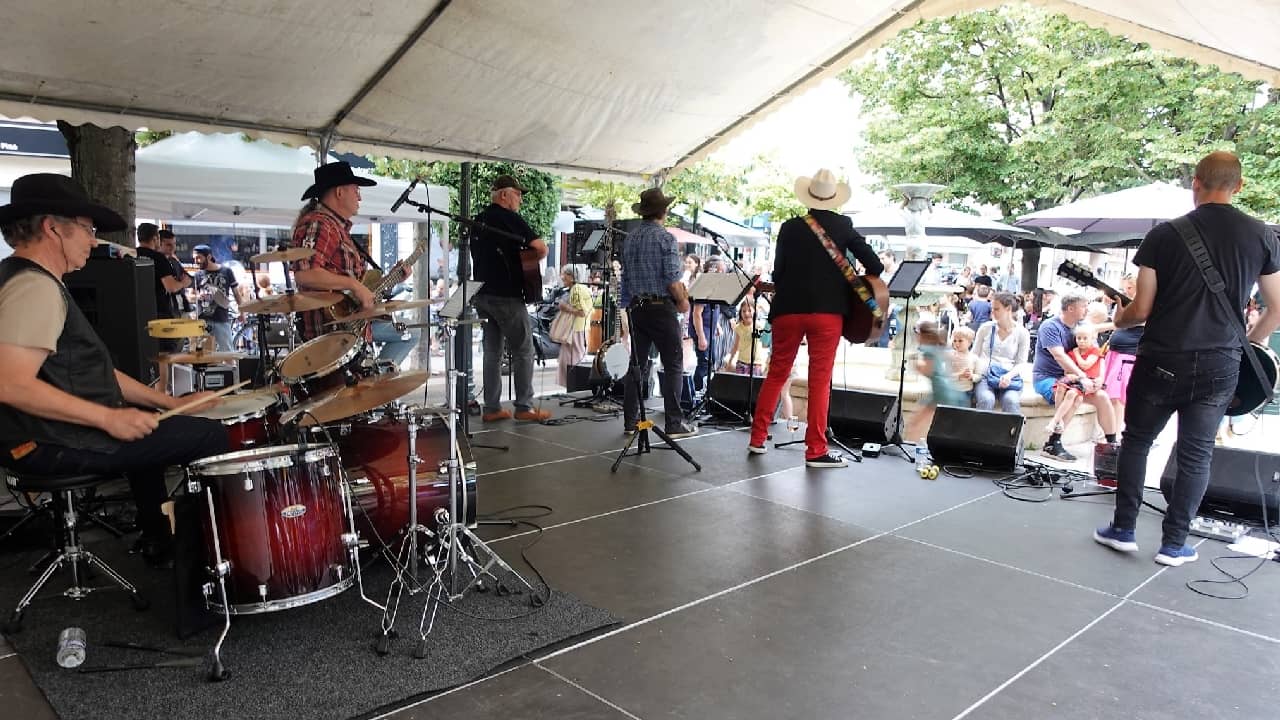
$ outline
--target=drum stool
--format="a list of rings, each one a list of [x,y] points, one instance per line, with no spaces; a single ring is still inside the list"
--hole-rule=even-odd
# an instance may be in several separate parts
[[[54,573],[65,564],[70,567],[72,584],[61,594],[76,600],[85,598],[92,592],[103,588],[84,586],[81,574],[81,561],[105,573],[121,589],[128,593],[135,608],[140,611],[149,608],[149,603],[130,582],[91,552],[81,547],[78,529],[78,509],[75,495],[76,491],[93,488],[103,483],[116,479],[115,475],[88,474],[76,475],[38,476],[26,474],[13,474],[13,489],[20,492],[47,492],[52,496],[53,508],[57,524],[62,528],[62,547],[59,553],[19,601],[3,630],[7,635],[21,631],[22,615]]]

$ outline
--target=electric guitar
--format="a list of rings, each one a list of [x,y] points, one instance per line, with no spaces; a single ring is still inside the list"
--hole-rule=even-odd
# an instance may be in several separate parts
[[[1226,412],[1228,416],[1234,417],[1257,413],[1268,403],[1266,388],[1270,385],[1274,394],[1280,390],[1280,361],[1270,349],[1258,343],[1250,342],[1250,347],[1262,370],[1264,377],[1259,378],[1248,355],[1242,355],[1236,390]],[[1132,300],[1100,280],[1089,268],[1072,261],[1064,261],[1057,270],[1057,274],[1077,284],[1097,289],[1126,307]]]
[[[367,270],[361,279],[361,284],[368,288],[376,298],[406,278],[413,266],[425,251],[430,238],[422,237],[408,256],[398,261],[384,274],[374,269]],[[346,299],[324,310],[330,320],[339,320],[360,310],[360,304],[347,292]]]

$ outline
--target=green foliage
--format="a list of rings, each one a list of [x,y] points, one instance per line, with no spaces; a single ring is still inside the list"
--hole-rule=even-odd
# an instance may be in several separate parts
[[[585,205],[597,208],[606,209],[611,205],[616,203],[617,220],[636,217],[630,206],[638,200],[639,194],[643,191],[644,185],[637,183],[614,182],[598,180],[564,180],[565,189],[572,188],[580,201]]]
[[[677,202],[686,205],[692,215],[696,218],[696,214],[709,202],[717,200],[738,204],[742,199],[742,194],[747,182],[746,169],[731,169],[721,163],[710,160],[704,160],[678,171],[667,180],[663,188],[664,195],[677,197]]]
[[[524,194],[520,213],[540,237],[547,238],[560,207],[561,195],[559,176],[511,162],[481,162],[472,164],[471,181],[471,206],[464,212],[460,209],[461,165],[456,162],[432,162],[380,157],[369,157],[375,166],[374,174],[405,180],[420,177],[429,183],[448,187],[454,190],[450,203],[450,212],[472,217],[490,204],[490,186],[498,176],[505,174],[513,175],[529,191]],[[450,243],[457,243],[458,223],[450,223]]]
[[[936,182],[949,186],[940,199],[967,198],[1000,206],[1007,218],[1090,195],[1163,179],[1189,184],[1195,161],[1213,149],[1239,151],[1250,188],[1238,198],[1242,205],[1275,218],[1280,202],[1280,168],[1273,156],[1277,141],[1277,97],[1258,101],[1259,83],[1166,53],[1024,4],[1009,6],[921,22],[897,36],[872,57],[841,75],[852,90],[862,96],[867,116],[865,167],[881,176],[886,186],[902,182]]]
[[[138,148],[142,148],[174,135],[173,131],[162,131],[140,130],[135,133],[135,141]]]

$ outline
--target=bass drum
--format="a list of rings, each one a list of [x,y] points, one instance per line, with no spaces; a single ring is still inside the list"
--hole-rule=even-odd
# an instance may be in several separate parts
[[[337,446],[352,486],[355,523],[358,532],[370,543],[390,546],[400,538],[409,521],[408,440],[408,422],[397,418],[371,420],[360,418],[348,424],[329,426],[329,432]],[[421,461],[417,469],[417,511],[419,523],[434,530],[436,525],[434,515],[436,508],[449,508],[449,484],[443,469],[449,458],[449,430],[438,418],[422,418],[417,434],[416,452]],[[476,466],[464,434],[457,438],[463,464],[466,490],[464,494],[466,524],[474,526],[476,514]]]

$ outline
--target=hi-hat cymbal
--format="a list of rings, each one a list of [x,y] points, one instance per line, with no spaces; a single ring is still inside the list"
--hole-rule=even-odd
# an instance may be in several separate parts
[[[301,312],[322,309],[333,305],[346,297],[339,293],[312,291],[302,291],[294,293],[271,296],[242,305],[240,309],[243,313],[256,314],[282,314],[292,312]]]
[[[336,325],[365,320],[373,319],[397,312],[425,307],[434,304],[444,303],[444,300],[437,301],[425,300],[408,300],[406,301],[389,301],[376,304],[368,310],[364,310],[345,316],[340,319],[329,322],[325,325]]]
[[[253,256],[249,259],[254,263],[290,262],[309,259],[315,254],[315,250],[311,248],[299,247],[291,248],[264,253]]]
[[[173,364],[190,364],[194,365],[215,364],[240,360],[249,357],[245,354],[236,352],[195,352],[191,353],[177,353],[168,355],[167,362]]]
[[[405,373],[376,376],[362,380],[351,386],[341,388],[315,400],[295,406],[281,416],[280,424],[287,424],[296,420],[302,427],[333,422],[371,410],[394,401],[422,386],[428,379],[429,373],[425,371],[414,371]]]

